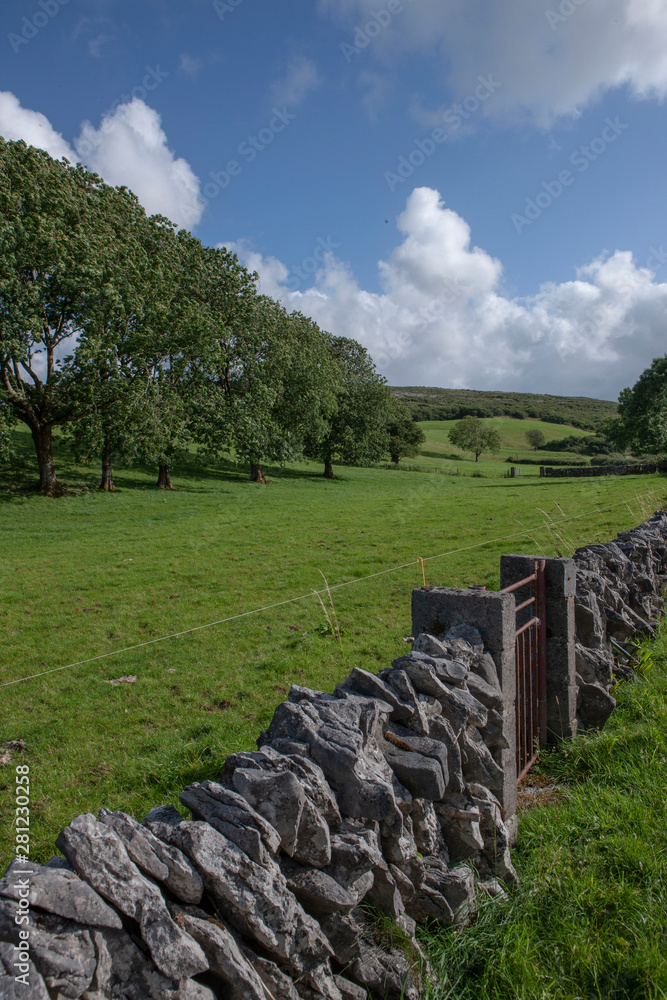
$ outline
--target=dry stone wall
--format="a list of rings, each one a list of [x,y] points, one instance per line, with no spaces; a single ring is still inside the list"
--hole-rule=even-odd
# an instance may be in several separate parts
[[[432,919],[447,924],[468,920],[479,892],[499,896],[516,878],[509,851],[509,834],[496,793],[502,787],[503,699],[493,658],[484,650],[478,631],[463,624],[441,638],[421,633],[412,649],[376,676],[356,667],[332,695],[294,686],[253,752],[232,754],[222,764],[218,780],[191,784],[179,797],[193,818],[185,820],[172,805],[157,807],[140,824],[122,811],[77,816],[56,839],[62,855],[41,866],[13,862],[0,883],[0,997],[154,1000],[300,1000],[361,1000],[366,997],[415,1000],[429,969],[415,938],[416,924]],[[393,947],[375,933],[372,913],[379,911],[397,922],[405,947]],[[29,905],[30,933],[27,951],[15,918],[19,907]],[[16,960],[23,966],[29,988],[16,981]]]
[[[634,530],[619,533],[615,541],[600,545],[589,545],[577,550],[573,557],[576,564],[575,624],[576,630],[576,666],[578,690],[577,712],[580,723],[587,727],[602,727],[617,704],[610,691],[616,676],[632,677],[632,668],[617,662],[619,650],[636,634],[651,633],[662,613],[664,604],[663,593],[667,584],[667,513],[660,511]]]

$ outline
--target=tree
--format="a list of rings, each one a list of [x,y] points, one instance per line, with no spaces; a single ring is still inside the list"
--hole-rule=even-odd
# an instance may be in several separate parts
[[[367,465],[382,458],[387,446],[387,428],[392,398],[383,378],[376,371],[372,360],[366,349],[352,339],[327,335],[329,353],[336,366],[335,407],[321,430],[312,425],[308,430],[305,452],[308,457],[324,462],[324,478],[334,478],[333,463],[338,461],[348,465]]]
[[[473,452],[477,463],[480,455],[487,451],[495,454],[500,448],[500,437],[498,431],[484,423],[479,417],[471,416],[466,416],[455,425],[449,432],[449,438],[451,443],[465,451]]]
[[[635,456],[643,453],[660,454],[667,451],[667,355],[653,360],[652,365],[644,371],[633,387],[624,389],[619,396],[619,414],[617,420],[609,423],[604,427],[604,435],[622,450],[630,449]]]
[[[542,431],[536,428],[527,431],[525,435],[528,443],[536,451],[542,449],[546,441],[546,437]]]
[[[392,401],[390,418],[388,423],[387,430],[389,437],[389,453],[392,461],[397,465],[401,457],[411,457],[418,454],[419,450],[425,439],[425,434],[422,428],[412,418],[410,411],[407,406],[394,398]]]
[[[39,466],[39,487],[46,496],[59,491],[52,451],[53,429],[111,404],[113,393],[108,390],[117,373],[117,346],[112,331],[130,323],[134,307],[132,290],[139,248],[132,229],[146,217],[136,198],[125,190],[114,190],[79,165],[75,169],[22,142],[6,142],[0,138],[0,402],[9,403],[13,416],[30,427]]]

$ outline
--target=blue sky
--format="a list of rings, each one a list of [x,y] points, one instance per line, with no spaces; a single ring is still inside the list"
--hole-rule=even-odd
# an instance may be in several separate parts
[[[132,186],[149,212],[161,211],[208,243],[230,245],[261,277],[261,289],[315,318],[325,329],[361,340],[392,384],[426,384],[617,397],[665,347],[667,292],[667,230],[664,189],[667,8],[651,0],[520,0],[323,0],[309,4],[295,0],[146,0],[5,0],[1,14],[0,135],[24,139],[94,168],[110,183]]]

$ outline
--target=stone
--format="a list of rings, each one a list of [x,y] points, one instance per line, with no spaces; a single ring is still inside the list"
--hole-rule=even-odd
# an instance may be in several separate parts
[[[416,652],[421,652],[430,657],[437,658],[447,658],[449,654],[448,647],[444,645],[442,641],[426,632],[421,632],[412,643],[412,650]]]
[[[466,691],[443,687],[443,694],[438,698],[444,716],[456,732],[466,728],[468,724],[483,726],[488,722],[488,713],[485,707]]]
[[[46,912],[31,911],[29,956],[48,990],[68,998],[77,998],[90,986],[96,966],[95,950],[89,929],[81,924]],[[13,947],[20,945],[19,926],[15,923],[16,903],[3,896],[0,900],[0,939]],[[23,996],[32,995],[24,991]]]
[[[286,860],[281,866],[288,887],[306,911],[316,917],[337,912],[347,913],[353,909],[357,902],[357,895],[348,891],[326,872],[301,866],[290,860]]]
[[[267,865],[271,855],[276,853],[281,843],[280,835],[266,819],[256,811],[240,793],[226,788],[215,782],[207,781],[200,785],[196,783],[187,787],[179,796],[180,801],[189,808],[195,820],[205,820],[223,835],[233,842],[253,860],[259,864]]]
[[[336,692],[349,690],[370,697],[374,697],[390,704],[392,708],[391,717],[395,722],[409,723],[414,716],[415,710],[411,705],[401,700],[396,691],[392,688],[381,678],[359,668],[355,667],[347,679],[337,688]]]
[[[289,855],[302,863],[322,867],[329,863],[331,856],[329,828],[305,793],[303,786],[291,771],[262,771],[238,767],[233,773],[233,781],[237,789],[255,810],[261,814],[278,832],[281,838],[281,848]]]
[[[171,909],[176,923],[193,938],[197,941],[206,956],[211,972],[224,983],[228,1000],[266,1000],[264,985],[258,974],[241,951],[234,937],[221,921],[209,916],[206,912],[196,907],[183,908],[176,906]]]
[[[200,947],[173,922],[162,896],[156,886],[142,875],[137,867],[130,859],[121,840],[112,828],[97,821],[91,813],[77,817],[59,834],[56,843],[76,872],[90,884],[95,890],[127,916],[138,921],[143,938],[159,971],[169,978],[184,980],[207,970],[208,965]]]
[[[364,933],[364,924],[355,918],[360,915],[355,909],[354,914],[346,914],[336,913],[321,918],[320,925],[333,951],[333,958],[338,965],[345,968],[360,954],[361,941]]]
[[[378,908],[383,913],[399,921],[405,918],[405,907],[399,889],[385,861],[380,865],[376,865],[372,870],[374,881],[365,898],[368,903]]]
[[[243,954],[257,973],[267,992],[266,1000],[299,1000],[299,995],[291,978],[284,973],[275,963],[258,955],[243,942],[239,942],[239,946]]]
[[[466,642],[473,647],[477,647],[483,645],[481,635],[478,629],[470,625],[462,623],[451,628],[446,632],[445,640],[451,640],[458,639]]]
[[[462,767],[463,773],[467,782],[474,782],[484,785],[494,791],[498,791],[502,788],[503,772],[493,758],[489,750],[482,741],[476,742],[468,730],[464,730],[459,737],[459,744],[461,749]]]
[[[435,811],[441,819],[443,837],[446,842],[450,858],[454,860],[466,859],[472,857],[485,846],[480,827],[481,813],[474,807],[469,806],[464,796],[452,796],[444,802],[436,804]]]
[[[395,669],[404,670],[418,693],[423,693],[438,699],[447,694],[448,689],[438,677],[436,671],[436,661],[425,654],[416,652],[411,652],[392,661],[392,665]]]
[[[0,882],[0,896],[18,901],[20,882],[27,882],[29,890],[28,900],[31,908],[36,907],[50,913],[83,925],[121,929],[122,924],[120,917],[87,883],[70,870],[43,866],[31,863],[28,869],[31,873],[28,879],[25,875],[26,866],[14,859]]]
[[[336,794],[340,809],[346,816],[367,818],[381,823],[384,834],[400,835],[403,824],[402,815],[393,790],[393,775],[373,737],[375,732],[381,732],[387,717],[370,702],[361,704],[354,700],[302,702],[297,705],[286,703],[279,704],[264,741],[273,744],[275,739],[286,739],[307,745],[312,758],[322,769],[327,780]]]
[[[342,1000],[367,1000],[368,994],[366,989],[341,976],[337,975],[334,978],[337,986],[341,994]]]
[[[602,729],[616,706],[616,700],[600,684],[594,683],[580,684],[578,689],[577,706],[577,716],[581,726],[585,728],[596,729]]]
[[[424,799],[414,798],[412,805],[412,815],[414,837],[419,853],[425,856],[442,856],[447,850],[438,818],[433,802]]]
[[[434,667],[437,678],[445,684],[460,688],[465,687],[467,681],[470,673],[465,666],[457,661],[447,658],[447,659],[434,659]]]
[[[493,710],[502,711],[503,705],[503,697],[501,692],[481,677],[471,672],[467,684],[470,693],[489,710]]]
[[[420,735],[428,735],[429,729],[426,713],[406,672],[398,669],[384,670],[380,675],[387,685],[395,691],[400,699],[410,705],[413,710],[413,715],[409,723],[409,728]]]
[[[434,717],[429,720],[429,734],[431,738],[445,747],[447,754],[448,772],[449,776],[447,790],[453,792],[462,792],[465,786],[462,765],[461,752],[456,734],[448,721],[443,717]]]
[[[418,1000],[418,993],[413,982],[410,968],[404,955],[396,950],[381,950],[362,941],[360,945],[360,955],[351,962],[347,971],[348,976],[367,990],[372,996],[389,1000]]]
[[[327,959],[331,951],[316,922],[307,915],[288,888],[285,879],[275,865],[269,868],[256,864],[232,842],[204,822],[185,821],[168,828],[169,842],[184,852],[196,865],[203,879],[206,890],[221,914],[234,928],[248,938],[256,940],[268,953],[297,973],[308,971]]]
[[[95,929],[92,934],[96,952],[97,964],[91,985],[82,996],[82,1000],[108,1000],[112,998],[131,998],[135,1000],[215,1000],[213,993],[206,987],[191,979],[179,981],[164,977],[137,946],[125,930],[117,931],[105,929]]]
[[[384,749],[385,758],[401,783],[410,791],[413,796],[434,800],[440,800],[445,793],[447,785],[442,769],[439,762],[429,757],[425,757],[417,752],[407,751],[388,743]]]
[[[496,798],[488,788],[473,783],[468,787],[473,803],[481,813],[480,828],[484,843],[483,852],[491,871],[507,885],[514,885],[518,883],[518,877],[511,860],[510,845],[510,831],[504,821],[503,814],[500,804]]]
[[[175,848],[164,843],[148,829],[123,812],[113,812],[103,809],[100,813],[100,820],[113,828],[121,838],[131,859],[148,874],[160,881],[183,903],[198,904],[203,896],[203,883],[196,870],[185,856]],[[151,867],[144,867],[148,862]]]
[[[577,642],[575,647],[576,653],[576,671],[585,683],[598,683],[607,688],[611,685],[613,678],[614,658],[612,653],[602,649],[591,649]]]
[[[490,653],[485,653],[474,657],[470,665],[470,671],[484,680],[495,689],[499,691],[501,690],[497,669],[494,659]]]
[[[486,726],[478,730],[483,741],[489,749],[509,749],[511,745],[504,734],[504,723],[502,715],[497,711],[493,709],[489,709],[488,720]]]
[[[45,1000],[49,1000],[49,994],[44,980],[29,957],[27,961],[23,962],[23,954],[20,958],[13,944],[6,942],[0,941],[0,1000]]]

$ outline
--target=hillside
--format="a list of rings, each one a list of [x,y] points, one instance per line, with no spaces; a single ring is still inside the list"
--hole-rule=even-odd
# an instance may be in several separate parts
[[[518,418],[532,418],[555,424],[565,424],[585,430],[596,430],[603,421],[616,415],[618,406],[615,402],[584,397],[565,397],[542,394],[537,394],[423,387],[391,387],[393,394],[407,404],[416,420],[448,420],[457,419],[470,414],[482,417],[507,416]]]

